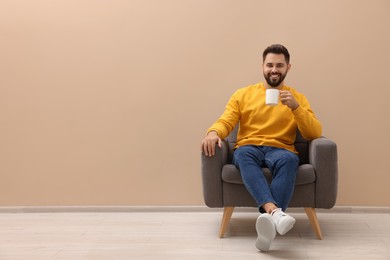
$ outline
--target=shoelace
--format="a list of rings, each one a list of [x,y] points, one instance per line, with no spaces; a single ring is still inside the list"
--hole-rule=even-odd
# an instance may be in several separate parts
[[[280,212],[278,213],[282,216],[285,215],[283,211],[279,208],[274,209],[271,213],[271,216],[275,215],[273,214],[278,212]]]

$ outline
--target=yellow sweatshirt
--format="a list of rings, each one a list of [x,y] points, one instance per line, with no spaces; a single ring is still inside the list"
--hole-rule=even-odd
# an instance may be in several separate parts
[[[237,138],[236,148],[245,145],[268,146],[283,148],[296,153],[294,145],[297,126],[305,140],[311,140],[320,137],[322,133],[322,128],[321,124],[314,114],[306,97],[289,86],[283,86],[282,90],[290,90],[300,106],[293,111],[288,107],[280,102],[275,106],[271,106],[265,105],[265,88],[262,82],[238,90],[233,94],[227,104],[224,112],[220,118],[209,128],[207,132],[216,131],[219,137],[223,140],[234,128],[239,121],[239,128]]]

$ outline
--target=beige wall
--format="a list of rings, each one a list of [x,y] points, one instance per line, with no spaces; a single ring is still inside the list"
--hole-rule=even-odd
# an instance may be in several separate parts
[[[390,95],[388,76],[390,57],[390,0],[363,1],[348,0],[316,1],[301,1],[155,0],[103,1],[81,0],[54,1],[5,0],[0,2],[0,206],[57,205],[203,205],[201,186],[199,145],[206,129],[221,114],[230,95],[238,88],[263,80],[260,70],[260,55],[264,48],[273,43],[284,43],[292,54],[292,68],[285,82],[306,94],[324,127],[324,134],[337,142],[339,150],[339,192],[338,205],[367,205],[390,206],[390,171],[388,167],[389,127],[388,103]]]

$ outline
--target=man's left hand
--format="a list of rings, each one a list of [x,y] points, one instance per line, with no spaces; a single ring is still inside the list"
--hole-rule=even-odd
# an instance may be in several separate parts
[[[283,104],[287,106],[292,110],[296,110],[294,109],[298,108],[299,104],[294,97],[290,91],[284,90],[280,90],[280,99],[282,103]]]

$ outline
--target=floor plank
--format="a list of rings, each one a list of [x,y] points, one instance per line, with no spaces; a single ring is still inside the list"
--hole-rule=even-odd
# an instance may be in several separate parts
[[[63,260],[68,259],[91,259],[95,260],[106,259],[203,259],[333,259],[390,259],[390,213],[347,212],[317,213],[323,234],[324,240],[317,240],[304,213],[291,213],[297,220],[293,229],[284,236],[277,236],[267,253],[258,252],[254,245],[256,234],[254,227],[258,212],[234,212],[224,239],[219,239],[218,234],[222,213],[216,210],[208,212],[101,212],[95,213],[91,212],[21,213],[0,213],[0,260],[39,259]]]

